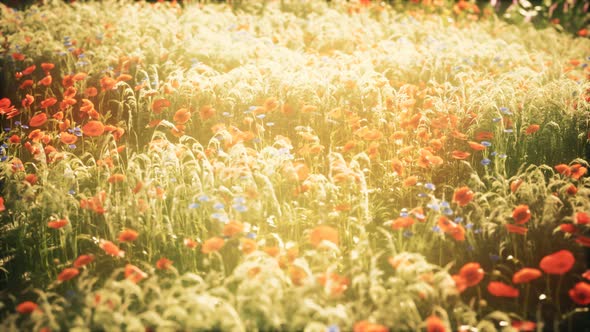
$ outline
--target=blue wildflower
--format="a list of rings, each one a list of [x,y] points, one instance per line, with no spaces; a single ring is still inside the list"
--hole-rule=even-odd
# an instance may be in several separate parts
[[[248,210],[247,206],[240,204],[234,204],[232,207],[238,212],[246,212]]]

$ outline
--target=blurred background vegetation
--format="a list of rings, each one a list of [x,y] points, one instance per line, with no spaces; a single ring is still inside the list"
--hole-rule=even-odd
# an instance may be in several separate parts
[[[453,8],[456,15],[458,7],[462,12],[465,8],[472,12],[474,11],[472,5],[476,4],[479,10],[472,14],[483,15],[492,11],[505,20],[512,23],[529,23],[534,25],[538,28],[545,28],[550,26],[558,30],[574,34],[583,37],[590,37],[590,12],[590,0],[387,0],[383,1],[369,0],[359,0],[355,2],[367,3],[379,3],[383,2],[402,10],[419,6],[439,6]],[[53,1],[61,1],[72,2],[93,0],[0,0],[0,2],[17,9],[23,9],[33,4],[41,4]],[[223,0],[166,0],[164,1],[175,1],[181,4],[190,2],[211,3],[227,2]],[[234,0],[232,5],[249,2],[254,0]],[[150,2],[157,2],[163,0],[146,0]],[[356,0],[347,0],[348,3]]]

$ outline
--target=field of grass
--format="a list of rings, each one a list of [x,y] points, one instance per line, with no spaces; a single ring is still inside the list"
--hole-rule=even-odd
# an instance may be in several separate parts
[[[0,83],[0,330],[47,331],[256,331],[581,331],[588,328],[590,220],[590,180],[587,176],[590,98],[590,40],[550,30],[506,24],[488,12],[463,7],[446,11],[433,5],[399,13],[383,5],[316,1],[246,2],[242,6],[108,1],[68,4],[58,3],[16,11],[0,4]]]

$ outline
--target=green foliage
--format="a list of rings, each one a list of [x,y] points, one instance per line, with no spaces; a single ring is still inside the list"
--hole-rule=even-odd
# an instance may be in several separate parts
[[[0,30],[6,38],[2,51],[2,71],[7,83],[6,99],[0,101],[2,123],[0,177],[5,212],[0,210],[0,283],[5,290],[0,297],[1,330],[201,330],[324,330],[336,326],[345,331],[364,321],[398,330],[421,330],[429,317],[438,317],[449,330],[468,325],[483,330],[509,330],[511,321],[532,320],[546,324],[559,323],[580,310],[567,294],[585,270],[583,242],[589,228],[576,215],[590,212],[590,181],[584,175],[590,93],[586,55],[590,42],[550,29],[539,31],[524,25],[509,25],[470,6],[437,2],[402,13],[381,4],[302,2],[235,2],[236,6],[152,4],[107,1],[69,4],[57,2],[19,12],[0,5]],[[570,250],[577,259],[571,271],[560,277],[546,275],[528,285],[511,284],[513,274],[523,267],[538,267],[542,257],[562,249]],[[460,292],[460,267],[476,261],[485,273],[482,280]],[[494,296],[485,289],[493,280],[510,284],[521,292],[516,300]],[[509,231],[516,205],[528,205],[532,214],[519,233]],[[453,196],[461,186],[468,186],[474,196],[464,204]],[[39,304],[31,314],[14,312],[27,299]],[[52,82],[44,86],[42,63],[53,63]],[[78,265],[80,255],[94,255],[91,263]],[[97,135],[90,130],[98,121],[106,127]],[[30,119],[39,114],[49,115],[41,125]],[[562,224],[573,225],[577,233],[563,232]],[[50,98],[56,98],[54,106],[41,105]],[[566,170],[558,172],[554,166],[567,163]]]

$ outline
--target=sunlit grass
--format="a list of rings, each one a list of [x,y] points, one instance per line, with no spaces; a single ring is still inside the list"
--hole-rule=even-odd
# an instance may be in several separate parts
[[[432,326],[437,316],[448,331],[463,326],[492,330],[517,321],[557,324],[577,314],[569,290],[584,279],[587,224],[577,213],[590,213],[589,184],[585,174],[589,93],[587,58],[590,42],[548,30],[538,31],[525,26],[510,26],[488,15],[476,21],[462,17],[400,13],[378,5],[366,7],[337,2],[247,4],[239,10],[220,5],[126,4],[106,0],[101,3],[55,4],[17,12],[0,5],[0,28],[9,43],[1,63],[9,104],[1,104],[2,133],[1,170],[2,284],[10,294],[0,298],[3,329],[16,329],[169,330],[367,330],[370,323],[396,330],[417,330]],[[560,276],[546,275],[525,285],[512,284],[513,273],[524,267],[538,267],[543,257],[563,249],[571,250],[577,260],[572,270]],[[459,270],[468,262],[480,263],[484,280],[462,291]],[[486,288],[493,280],[511,284],[521,292],[515,300],[492,295]],[[530,207],[531,219],[519,225],[512,212],[519,204]],[[41,63],[53,63],[52,83],[43,86]],[[29,316],[16,306],[29,299],[40,305]],[[473,192],[464,204],[453,196],[464,185]],[[48,120],[32,129],[31,117],[46,112]],[[67,280],[59,273],[73,266],[81,273]],[[77,257],[91,254],[93,262],[77,267]],[[53,96],[58,103],[43,109],[41,102]],[[21,78],[19,74],[35,63],[36,69]],[[62,229],[48,222],[66,220]],[[21,102],[29,95],[35,98],[31,105]],[[576,230],[564,233],[563,223]],[[21,113],[13,117],[11,104]]]

